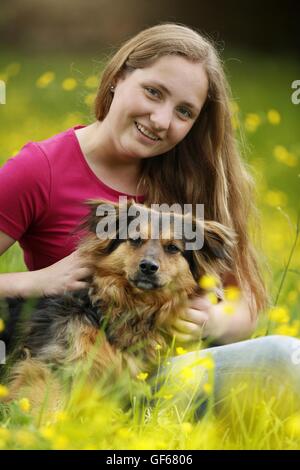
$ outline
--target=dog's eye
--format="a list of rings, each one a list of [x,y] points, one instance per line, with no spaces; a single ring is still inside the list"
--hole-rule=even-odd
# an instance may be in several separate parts
[[[175,253],[179,252],[181,250],[174,244],[168,244],[170,245],[166,245],[165,249],[167,252],[172,254]]]
[[[130,238],[128,239],[129,243],[133,246],[137,246],[136,247],[141,245],[142,243],[142,239],[139,237],[135,237],[137,238]]]

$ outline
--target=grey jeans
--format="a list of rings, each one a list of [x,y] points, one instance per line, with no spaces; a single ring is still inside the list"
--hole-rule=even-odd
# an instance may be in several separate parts
[[[234,387],[242,383],[248,386],[248,398],[254,398],[255,385],[259,385],[267,395],[271,393],[277,398],[292,397],[297,403],[300,396],[300,340],[293,337],[274,335],[239,342],[192,352],[171,358],[167,366],[163,369],[162,374],[166,382],[165,397],[168,393],[168,390],[175,393],[180,391],[188,399],[197,391],[198,398],[204,397],[206,392],[213,394],[215,403],[221,403],[228,394]],[[244,397],[242,392],[239,397]]]

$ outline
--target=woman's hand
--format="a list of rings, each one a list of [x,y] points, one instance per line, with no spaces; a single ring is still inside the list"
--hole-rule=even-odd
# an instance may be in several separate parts
[[[86,288],[89,284],[83,280],[92,274],[91,269],[86,267],[84,259],[79,255],[79,251],[77,250],[68,256],[48,267],[37,271],[33,271],[32,274],[36,283],[37,291],[38,295],[41,296],[62,295],[69,291],[77,291]]]
[[[210,318],[210,314],[209,312],[212,306],[211,302],[206,297],[194,296],[189,301],[189,307],[179,319],[178,317],[172,326],[171,333],[176,337],[176,341],[181,342],[199,342],[202,338],[207,336],[207,326]]]

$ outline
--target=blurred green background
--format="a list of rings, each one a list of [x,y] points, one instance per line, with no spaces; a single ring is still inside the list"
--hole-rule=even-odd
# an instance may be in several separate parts
[[[281,7],[264,4],[264,11],[256,0],[247,5],[231,0],[227,2],[196,2],[189,0],[183,4],[177,1],[138,1],[75,0],[62,3],[55,0],[36,1],[4,0],[1,5],[0,34],[0,79],[6,83],[6,105],[0,105],[0,162],[4,163],[9,157],[15,155],[26,142],[43,139],[77,124],[86,124],[93,121],[92,104],[101,71],[109,55],[125,40],[137,31],[160,21],[176,21],[196,27],[214,40],[221,53],[233,93],[232,107],[234,123],[241,148],[255,178],[257,191],[257,203],[262,215],[262,236],[261,257],[267,281],[274,299],[277,295],[283,272],[288,262],[296,235],[297,215],[299,211],[300,147],[299,128],[300,106],[292,103],[292,82],[300,77],[300,66],[297,54],[298,37],[294,28],[295,16],[290,1]],[[298,321],[300,309],[300,256],[298,243],[294,251],[278,303],[286,308],[294,321]],[[20,251],[17,245],[0,258],[0,272],[25,269]],[[283,322],[275,330],[288,332],[289,323]],[[300,333],[300,327],[293,323],[294,329],[289,331]]]

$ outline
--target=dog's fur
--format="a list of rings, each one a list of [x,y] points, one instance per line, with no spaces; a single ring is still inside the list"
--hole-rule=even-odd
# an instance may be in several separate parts
[[[204,247],[200,250],[184,251],[184,240],[164,239],[162,232],[160,239],[133,240],[129,238],[124,240],[119,238],[119,219],[116,225],[114,237],[106,240],[97,238],[96,226],[100,219],[96,215],[97,206],[105,201],[89,201],[90,213],[88,220],[82,227],[89,230],[79,248],[93,274],[89,280],[89,289],[45,299],[42,307],[34,311],[26,326],[18,352],[19,356],[10,373],[9,388],[9,401],[25,394],[38,406],[48,386],[57,400],[62,390],[55,376],[57,370],[85,363],[92,356],[88,380],[98,380],[108,369],[118,375],[127,367],[134,377],[141,371],[151,371],[157,360],[157,350],[163,353],[172,341],[171,327],[177,317],[188,308],[188,297],[201,292],[198,282],[201,275],[209,273],[218,278],[232,266],[233,231],[216,222],[203,222],[192,218],[194,229],[204,223]],[[150,268],[157,269],[155,273],[147,272],[147,265],[142,272],[141,261],[150,261]],[[129,200],[125,210],[134,205],[145,211],[152,210]],[[148,234],[149,227],[141,227],[141,233]],[[188,217],[179,214],[173,217]],[[132,219],[128,216],[128,224]],[[119,208],[116,203],[117,214]]]

